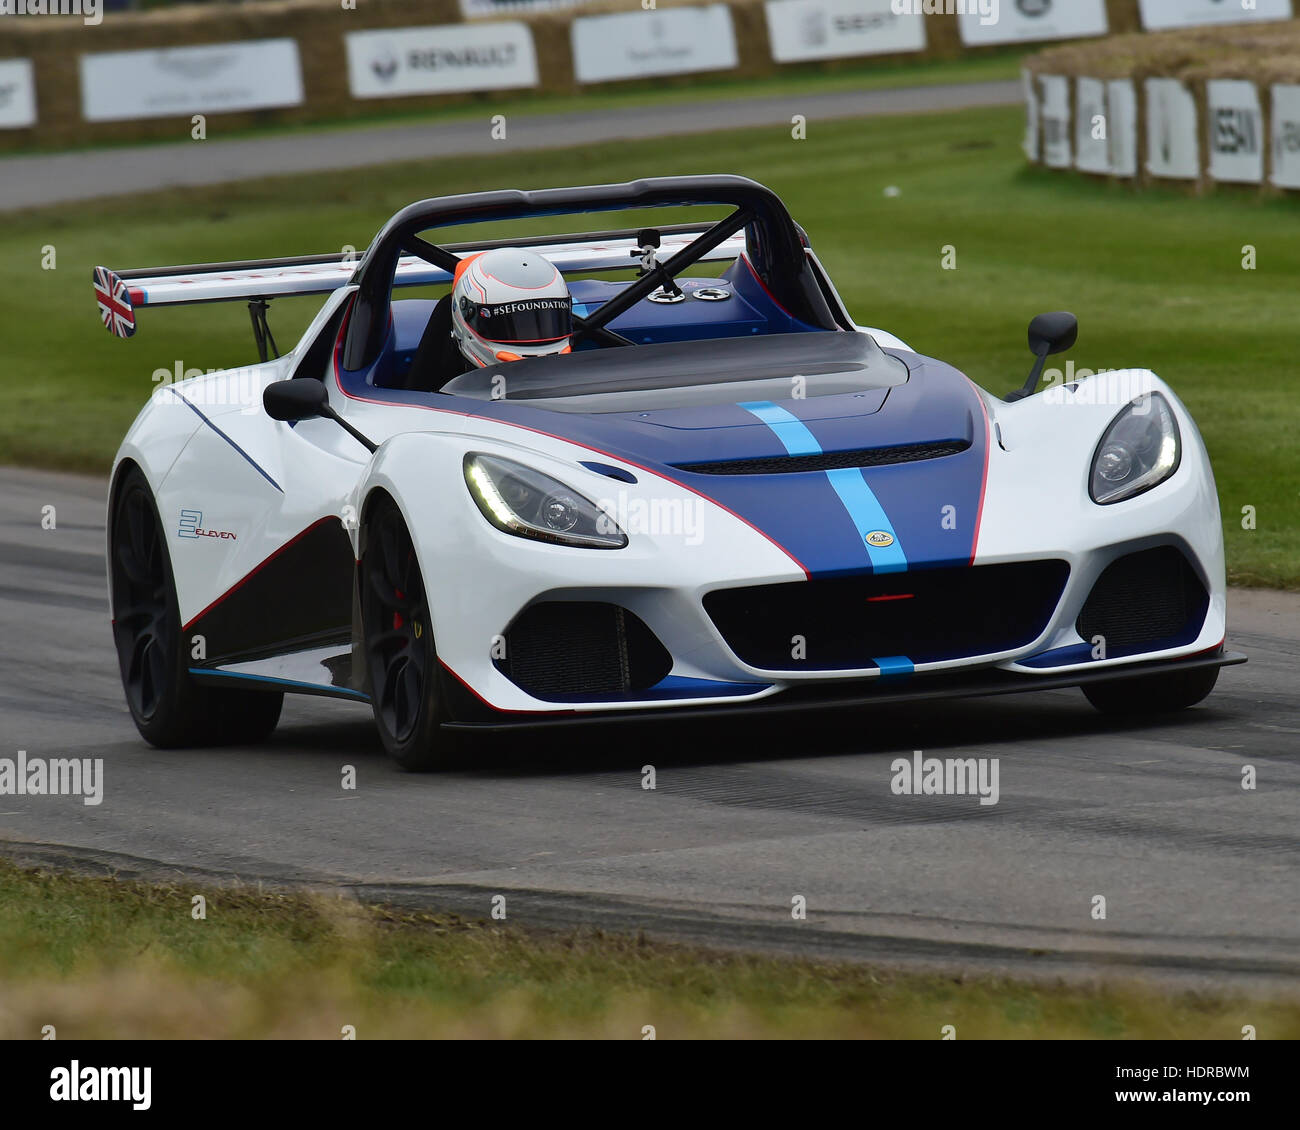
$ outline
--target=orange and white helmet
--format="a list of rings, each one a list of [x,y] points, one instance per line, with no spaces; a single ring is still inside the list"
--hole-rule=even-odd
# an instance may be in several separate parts
[[[526,249],[498,248],[461,260],[456,269],[452,294],[452,334],[465,357],[476,367],[569,351],[573,329],[572,300],[563,276],[553,263],[538,253]]]

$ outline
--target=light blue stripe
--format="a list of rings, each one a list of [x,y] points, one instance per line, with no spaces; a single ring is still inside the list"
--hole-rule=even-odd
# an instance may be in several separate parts
[[[827,470],[826,475],[857,528],[860,541],[867,552],[874,571],[881,574],[907,571],[907,558],[890,520],[858,469]],[[746,402],[738,405],[766,423],[782,443],[790,456],[822,454],[822,448],[805,424],[788,411],[771,402]],[[867,542],[866,535],[878,531],[888,532],[894,540],[889,547],[876,547]]]
[[[748,402],[738,405],[768,425],[782,443],[791,456],[821,454],[822,448],[805,424],[788,411],[770,402]]]
[[[881,574],[907,571],[907,557],[885,512],[858,469],[848,468],[828,471],[827,476],[856,526],[861,540],[869,555],[874,571]],[[895,539],[888,547],[873,546],[866,541],[866,535],[876,531],[884,531]]]
[[[915,669],[913,662],[905,656],[874,658],[872,660],[880,670],[882,676],[912,675]]]

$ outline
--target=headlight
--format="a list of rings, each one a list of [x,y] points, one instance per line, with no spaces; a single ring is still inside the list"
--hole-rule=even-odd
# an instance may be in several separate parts
[[[1149,393],[1135,400],[1118,415],[1104,434],[1094,456],[1091,473],[1090,494],[1093,501],[1104,505],[1131,498],[1154,487],[1169,477],[1179,466],[1181,447],[1178,426],[1168,402],[1160,393]]]
[[[616,522],[587,498],[550,476],[516,462],[498,457],[471,453],[464,459],[464,472],[469,491],[483,514],[491,524],[508,533],[555,544],[598,549],[617,549],[627,545],[628,539]]]

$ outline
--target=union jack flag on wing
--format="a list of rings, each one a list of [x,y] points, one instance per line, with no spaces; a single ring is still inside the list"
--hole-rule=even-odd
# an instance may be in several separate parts
[[[93,280],[100,314],[106,328],[115,336],[128,338],[136,332],[135,314],[127,285],[119,276],[105,267],[98,266],[94,268]]]

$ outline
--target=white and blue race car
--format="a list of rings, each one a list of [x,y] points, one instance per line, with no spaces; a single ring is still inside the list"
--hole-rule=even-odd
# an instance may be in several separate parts
[[[1078,328],[1069,314],[1040,315],[1029,330],[1036,361],[1027,384],[1004,401],[888,333],[855,324],[799,227],[774,192],[739,176],[699,176],[543,191],[495,191],[419,201],[390,219],[358,263],[336,256],[94,273],[101,317],[116,336],[132,336],[140,308],[225,300],[248,301],[262,363],[160,386],[123,441],[112,470],[107,555],[114,631],[128,706],[143,737],[159,746],[259,740],[275,727],[285,691],[369,702],[386,749],[406,768],[435,766],[478,731],[681,714],[792,712],[1078,685],[1104,711],[1174,710],[1202,700],[1237,654],[1225,652],[1225,567],[1212,467],[1197,428],[1175,393],[1149,370],[1125,370],[1038,389],[1045,358],[1072,346]],[[461,257],[494,246],[527,247],[547,256],[567,278],[575,314],[572,352],[471,369],[451,363],[447,287]],[[454,225],[645,208],[720,209],[726,217],[650,228],[445,244],[435,234]],[[319,313],[293,350],[277,358],[265,311],[275,297],[326,294]]]

